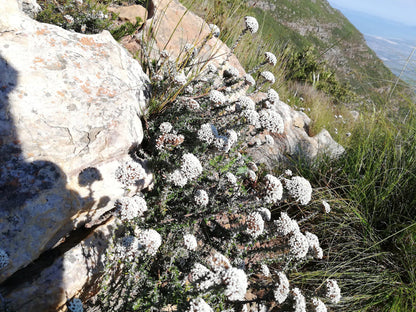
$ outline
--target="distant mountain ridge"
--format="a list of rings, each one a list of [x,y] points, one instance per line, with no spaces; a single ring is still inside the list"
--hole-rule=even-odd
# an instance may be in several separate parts
[[[397,76],[399,76],[405,81],[414,89],[416,88],[416,53],[410,58],[412,52],[416,45],[416,27],[402,24],[364,13],[340,7],[343,13],[363,34],[368,44],[376,53],[390,70]]]
[[[411,26],[404,24],[396,22],[372,15],[365,13],[338,6],[334,6],[335,8],[340,10],[348,20],[358,28],[360,32],[365,34],[381,36],[386,38],[399,39],[407,40],[416,42],[416,26]]]
[[[263,24],[263,31],[274,39],[284,43],[289,42],[301,49],[311,44],[319,51],[321,59],[327,61],[330,67],[334,69],[339,79],[344,82],[351,84],[356,93],[365,98],[371,97],[373,99],[387,97],[396,78],[380,59],[373,50],[369,48],[364,37],[360,32],[339,10],[334,8],[325,0],[264,0],[250,2],[254,7],[254,11],[257,17]]]

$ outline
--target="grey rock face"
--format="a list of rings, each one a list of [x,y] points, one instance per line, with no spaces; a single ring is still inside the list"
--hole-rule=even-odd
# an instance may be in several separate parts
[[[16,0],[7,0],[2,2],[0,15],[0,247],[6,251],[10,260],[8,265],[0,271],[0,283],[6,282],[16,272],[29,265],[43,253],[59,243],[73,230],[87,223],[95,224],[104,213],[113,208],[114,201],[125,194],[124,186],[115,178],[115,171],[128,157],[128,152],[132,145],[141,143],[143,133],[140,117],[145,109],[148,79],[137,62],[106,32],[96,35],[83,35],[70,32],[55,26],[36,22],[19,11]],[[12,291],[2,290],[13,298]],[[152,180],[144,176],[145,184]]]

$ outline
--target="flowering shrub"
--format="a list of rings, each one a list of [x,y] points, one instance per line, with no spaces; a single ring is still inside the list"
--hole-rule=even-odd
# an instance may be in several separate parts
[[[295,220],[301,212],[299,204],[305,206],[311,202],[313,190],[307,179],[297,176],[286,179],[287,173],[269,172],[246,156],[247,144],[245,140],[248,132],[263,132],[270,144],[274,143],[274,136],[284,134],[284,121],[274,108],[279,103],[279,95],[274,89],[262,89],[275,80],[270,71],[256,72],[262,81],[257,85],[252,75],[242,75],[225,61],[217,67],[209,60],[200,60],[198,54],[202,47],[195,44],[184,45],[182,56],[174,62],[167,51],[160,52],[159,58],[145,63],[151,78],[155,96],[147,118],[147,131],[143,143],[132,152],[135,160],[122,165],[115,173],[118,180],[127,188],[137,184],[137,180],[142,178],[143,169],[136,166],[137,160],[146,158],[155,179],[155,188],[130,199],[122,198],[117,201],[115,213],[123,223],[109,251],[107,279],[102,282],[106,290],[101,293],[102,311],[117,311],[121,309],[146,311],[174,309],[180,311],[245,311],[248,291],[256,293],[258,308],[266,312],[270,306],[293,306],[296,311],[305,311],[307,301],[320,306],[317,289],[305,288],[292,281],[292,275],[302,264],[323,259],[323,251],[316,236],[309,227]],[[252,17],[246,17],[246,26],[241,35],[254,34],[258,29],[258,22]],[[276,63],[275,56],[269,52],[260,67],[272,66]],[[254,100],[259,91],[267,91],[267,100]],[[212,26],[211,36],[220,31]],[[250,93],[248,87],[255,85],[256,89]]]

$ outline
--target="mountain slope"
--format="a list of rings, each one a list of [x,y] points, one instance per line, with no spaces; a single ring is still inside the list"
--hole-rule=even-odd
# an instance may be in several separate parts
[[[344,16],[341,12],[331,7],[327,0],[264,0],[262,1],[250,1],[249,4],[253,6],[253,12],[263,26],[263,35],[278,41],[295,45],[298,49],[302,49],[310,45],[314,46],[318,52],[320,61],[327,61],[329,66],[334,69],[340,81],[350,83],[356,93],[368,99],[369,94],[373,100],[386,99],[396,78],[393,74],[367,45],[363,36]]]

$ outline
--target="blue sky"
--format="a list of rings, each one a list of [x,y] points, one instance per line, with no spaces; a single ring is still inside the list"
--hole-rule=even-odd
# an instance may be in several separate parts
[[[416,0],[328,0],[330,4],[336,7],[341,7],[357,11],[362,12],[381,17],[394,21],[399,22],[404,24],[416,26]]]

